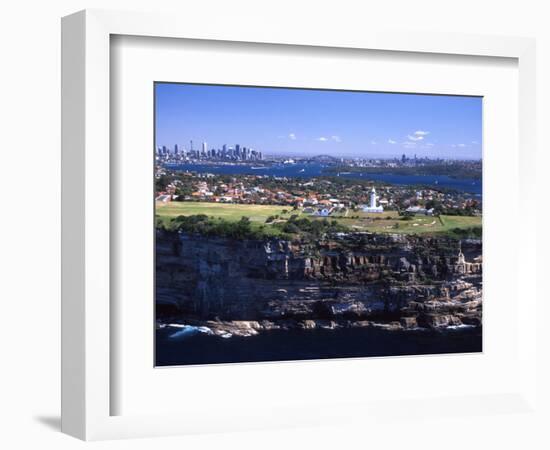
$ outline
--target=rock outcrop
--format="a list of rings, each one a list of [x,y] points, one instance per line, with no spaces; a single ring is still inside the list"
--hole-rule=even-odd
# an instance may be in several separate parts
[[[366,326],[388,326],[401,329],[422,327],[437,328],[461,325],[481,325],[481,241],[465,241],[460,249],[458,242],[450,239],[397,235],[380,235],[361,233],[340,233],[320,242],[291,242],[275,239],[267,241],[235,240],[184,235],[158,231],[156,254],[156,295],[158,316],[190,321],[211,322],[213,329],[220,329],[230,333],[251,335],[262,330],[289,327],[303,328],[353,326],[362,323]],[[244,323],[250,324],[250,330],[239,332]]]

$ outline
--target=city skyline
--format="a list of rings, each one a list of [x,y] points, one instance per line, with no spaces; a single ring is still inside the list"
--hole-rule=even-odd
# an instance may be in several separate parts
[[[173,157],[182,157],[196,159],[206,159],[246,161],[263,160],[262,152],[236,143],[234,147],[225,144],[217,148],[209,148],[207,142],[202,142],[199,149],[194,147],[192,139],[188,148],[175,144],[172,148],[165,145],[156,147],[156,153],[157,157],[165,157],[173,155]]]
[[[189,141],[193,140],[196,150],[201,149],[205,141],[208,149],[221,149],[224,145],[234,148],[237,143],[247,141],[247,147],[267,155],[301,156],[305,157],[326,154],[336,157],[361,158],[393,158],[401,155],[450,159],[480,159],[482,155],[482,98],[478,97],[383,93],[305,89],[252,87],[167,83],[155,83],[155,122],[156,147],[179,148],[189,150]]]

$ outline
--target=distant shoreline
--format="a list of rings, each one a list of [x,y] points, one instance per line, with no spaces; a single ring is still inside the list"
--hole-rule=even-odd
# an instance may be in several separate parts
[[[334,166],[330,166],[329,172],[326,165],[318,163],[273,164],[261,170],[254,169],[258,164],[217,162],[202,162],[201,163],[165,164],[165,167],[171,170],[204,173],[210,173],[222,175],[254,175],[295,178],[333,177],[339,176],[343,178],[360,179],[397,185],[428,186],[437,189],[446,189],[462,191],[469,194],[482,196],[482,181],[471,178],[457,178],[446,175],[429,175],[393,174],[390,169],[376,173],[368,173],[369,168],[361,168],[365,171],[352,170],[341,168],[341,172],[335,171]]]

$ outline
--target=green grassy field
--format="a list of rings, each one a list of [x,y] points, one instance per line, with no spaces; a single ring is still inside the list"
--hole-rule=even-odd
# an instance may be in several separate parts
[[[341,223],[359,231],[369,231],[383,233],[397,233],[412,234],[431,233],[435,234],[442,233],[447,233],[456,228],[463,229],[482,226],[482,217],[462,216],[442,216],[438,217],[419,215],[415,216],[410,220],[403,220],[396,211],[390,211],[379,214],[374,213],[350,212],[346,217],[337,215],[330,217],[337,220]]]
[[[335,220],[353,230],[384,233],[423,234],[442,234],[451,233],[454,228],[464,229],[482,226],[482,217],[458,216],[445,216],[435,217],[418,215],[409,220],[404,220],[394,210],[378,214],[349,211],[347,214],[337,214],[330,216],[328,220]],[[240,220],[244,216],[248,217],[255,226],[263,225],[268,217],[278,215],[283,220],[293,214],[303,214],[299,211],[293,211],[289,208],[273,205],[256,205],[226,204],[203,202],[176,202],[162,203],[158,202],[156,206],[156,214],[166,223],[172,218],[182,215],[188,216],[200,214],[232,221]],[[314,220],[320,220],[321,218],[304,214],[302,215]],[[265,228],[275,228],[268,225]],[[275,229],[273,234],[277,234]],[[283,210],[287,211],[284,215]]]
[[[187,216],[192,215],[204,214],[208,216],[216,217],[231,221],[235,221],[239,220],[244,216],[248,217],[252,222],[263,224],[269,216],[280,215],[281,217],[290,217],[289,212],[284,216],[283,211],[285,209],[290,212],[291,208],[286,208],[274,205],[252,205],[234,204],[201,202],[171,202],[165,203],[157,202],[156,207],[156,214],[164,220],[183,215]]]

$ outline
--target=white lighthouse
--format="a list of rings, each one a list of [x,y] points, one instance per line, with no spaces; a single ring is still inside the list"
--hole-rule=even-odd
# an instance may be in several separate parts
[[[369,206],[365,206],[363,207],[363,211],[369,213],[382,213],[383,211],[383,207],[381,206],[377,206],[377,195],[374,186],[373,186],[370,192],[370,201]]]

